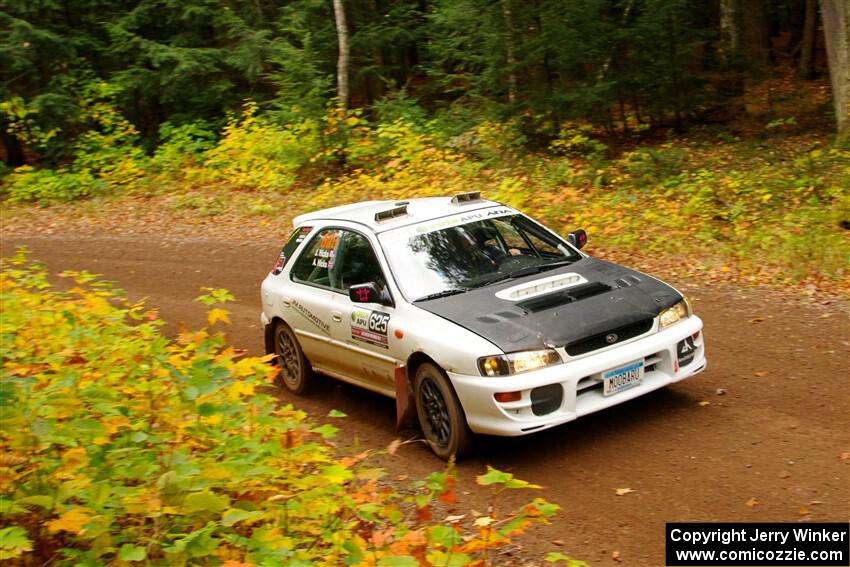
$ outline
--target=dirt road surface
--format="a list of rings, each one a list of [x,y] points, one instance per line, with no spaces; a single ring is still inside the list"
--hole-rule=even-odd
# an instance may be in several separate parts
[[[529,437],[480,439],[476,454],[459,464],[459,512],[486,511],[490,503],[501,511],[538,494],[503,494],[496,500],[476,487],[473,479],[489,464],[544,487],[539,494],[564,509],[552,524],[522,539],[515,555],[501,558],[510,563],[541,556],[547,550],[558,550],[597,565],[663,566],[665,521],[846,521],[850,513],[850,444],[848,394],[850,332],[846,302],[804,299],[768,291],[672,282],[687,292],[704,321],[709,361],[708,370],[697,377],[608,410]],[[53,235],[3,238],[2,255],[8,255],[22,243],[54,273],[66,269],[87,269],[116,282],[134,299],[145,297],[172,326],[181,320],[194,327],[205,324],[205,306],[193,301],[202,286],[229,288],[237,297],[228,334],[231,342],[253,354],[262,354],[258,288],[280,249],[276,242],[244,244],[199,239],[136,237],[78,237]],[[307,410],[319,421],[334,407],[348,414],[341,425],[339,444],[382,449],[396,438],[393,401],[324,377],[305,398],[280,397]],[[410,443],[381,459],[391,477],[420,477],[443,466],[422,443]],[[635,491],[618,497],[618,488]]]

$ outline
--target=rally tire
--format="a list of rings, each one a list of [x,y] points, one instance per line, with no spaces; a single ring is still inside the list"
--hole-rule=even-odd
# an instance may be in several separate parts
[[[417,414],[424,437],[435,454],[442,459],[447,460],[453,455],[459,459],[471,449],[473,435],[468,426],[463,409],[459,402],[446,374],[436,364],[424,363],[417,368],[414,379],[414,390]]]
[[[277,383],[291,392],[297,394],[302,394],[310,384],[312,377],[312,371],[310,363],[304,354],[294,333],[286,323],[278,321],[275,326],[273,337],[274,352],[277,356],[277,361],[280,371],[277,379]]]

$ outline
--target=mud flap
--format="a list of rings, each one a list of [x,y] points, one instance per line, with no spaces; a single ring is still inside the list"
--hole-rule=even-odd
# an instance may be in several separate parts
[[[274,347],[274,323],[270,323],[267,325],[265,325],[264,332],[264,339],[266,354],[271,354],[275,352]]]
[[[416,409],[414,400],[411,394],[405,365],[400,365],[395,368],[394,377],[395,377],[396,397],[396,414],[397,412],[396,426],[397,430],[415,426]]]

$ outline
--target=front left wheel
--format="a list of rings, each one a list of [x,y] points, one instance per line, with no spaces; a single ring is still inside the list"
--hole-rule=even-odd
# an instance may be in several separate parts
[[[280,368],[279,382],[290,391],[296,394],[302,394],[309,384],[312,376],[312,370],[309,362],[305,356],[295,335],[291,328],[282,321],[277,321],[274,332],[274,349]]]
[[[464,412],[446,374],[436,365],[424,362],[416,371],[414,382],[415,399],[418,419],[425,438],[436,455],[447,461],[453,454],[458,459],[468,452],[471,446],[473,435],[467,424]]]

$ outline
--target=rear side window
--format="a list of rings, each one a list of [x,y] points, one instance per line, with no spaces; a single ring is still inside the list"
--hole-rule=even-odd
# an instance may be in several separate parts
[[[272,274],[277,275],[281,273],[287,262],[292,256],[295,250],[307,236],[311,232],[312,227],[306,226],[304,227],[300,227],[293,232],[281,251],[276,263],[273,268]]]
[[[343,230],[339,229],[325,229],[316,234],[306,246],[291,270],[291,276],[294,281],[311,284],[323,287],[337,288],[334,268]]]
[[[374,283],[383,291],[386,287],[386,281],[372,246],[366,237],[350,230],[334,228],[318,231],[307,244],[291,269],[291,276],[294,281],[345,292],[352,285],[367,283]]]

